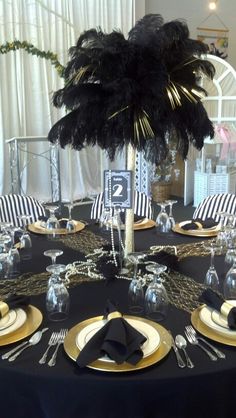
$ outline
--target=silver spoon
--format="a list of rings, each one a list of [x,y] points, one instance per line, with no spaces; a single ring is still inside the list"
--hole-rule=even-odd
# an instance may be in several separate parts
[[[186,359],[187,367],[189,368],[193,368],[194,366],[193,362],[191,360],[188,355],[186,351],[187,342],[183,336],[179,334],[180,335],[177,335],[175,339],[175,343],[178,348],[183,350]]]
[[[8,358],[9,363],[10,362],[15,360],[25,349],[37,344],[41,340],[43,332],[47,330],[49,328],[46,328],[42,330],[37,332],[28,340],[27,345],[26,345],[18,351],[15,354]]]

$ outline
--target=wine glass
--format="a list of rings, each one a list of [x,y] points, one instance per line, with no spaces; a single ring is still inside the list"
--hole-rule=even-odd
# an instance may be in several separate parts
[[[175,225],[175,220],[173,214],[173,205],[177,203],[177,200],[167,200],[166,202],[169,206],[170,207],[169,210],[169,219],[171,226],[171,230]]]
[[[224,281],[223,288],[224,295],[225,299],[227,299],[236,300],[236,248],[234,248],[234,255],[232,255],[233,260],[233,264],[232,266],[227,273]]]
[[[171,224],[169,216],[166,211],[166,206],[167,208],[168,204],[167,202],[160,202],[156,204],[160,206],[160,211],[157,216],[156,221],[157,226],[156,227],[159,232],[167,233],[168,232],[171,230]]]
[[[137,252],[132,252],[134,253],[129,253],[127,256],[128,261],[129,261],[133,264],[134,268],[133,273],[133,277],[130,283],[128,293],[128,297],[129,311],[133,313],[139,313],[143,312],[144,308],[144,291],[143,289],[144,283],[143,279],[138,277],[138,266],[139,262],[143,260],[146,256],[146,254],[145,253]]]
[[[143,283],[141,279],[133,278],[130,283],[128,291],[128,301],[129,311],[132,313],[139,314],[143,312],[144,308],[144,296]]]
[[[46,229],[51,230],[61,229],[60,228],[60,224],[55,214],[56,210],[58,210],[59,207],[58,206],[54,206],[48,205],[49,206],[45,206],[45,210],[46,208],[49,212],[49,217],[46,222]]]
[[[153,273],[151,282],[148,286],[145,295],[145,311],[146,315],[149,319],[154,320],[158,322],[164,320],[167,314],[169,303],[167,293],[165,288],[163,284],[163,281],[160,276],[167,268],[167,266],[157,263],[153,263],[146,266],[146,271]]]
[[[219,278],[217,272],[215,268],[214,262],[215,254],[216,251],[221,248],[217,243],[218,242],[211,242],[210,244],[206,244],[205,247],[206,249],[210,251],[210,267],[209,267],[205,276],[204,283],[206,286],[211,288],[216,291],[218,290],[219,286]]]
[[[70,233],[75,232],[76,228],[75,222],[73,221],[72,216],[72,210],[74,206],[73,202],[68,202],[70,203],[65,204],[65,208],[66,206],[68,209],[68,220],[66,224],[66,229],[68,233]]]
[[[61,255],[63,254],[63,250],[59,249],[50,249],[45,251],[44,250],[44,255],[50,257],[51,257],[51,259],[52,265],[56,264],[56,258]]]
[[[32,243],[31,238],[27,230],[27,226],[31,221],[31,215],[27,214],[23,215],[18,215],[18,217],[21,221],[23,229],[23,232],[21,236],[20,237],[20,246],[22,251],[21,252],[21,258],[25,260],[30,259],[32,255],[31,253]]]
[[[6,253],[0,253],[0,279],[3,279],[8,277],[8,273],[10,265],[9,262],[8,254]]]
[[[142,252],[132,252],[127,255],[128,262],[129,261],[134,265],[133,278],[136,279],[137,279],[138,267],[139,262],[143,260],[143,259],[148,255]]]
[[[46,295],[46,307],[49,320],[54,321],[61,321],[65,320],[68,316],[69,312],[70,300],[69,293],[66,287],[64,282],[60,276],[61,273],[65,271],[66,267],[65,265],[58,264],[54,264],[47,267],[46,270],[52,273],[48,281],[48,287]]]

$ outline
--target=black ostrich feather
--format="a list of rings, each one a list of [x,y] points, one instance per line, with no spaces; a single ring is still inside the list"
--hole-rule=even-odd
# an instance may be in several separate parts
[[[203,43],[189,38],[189,31],[185,22],[178,20],[165,23],[160,15],[146,15],[131,29],[127,40],[119,30],[106,34],[100,29],[90,29],[82,34],[74,47],[70,48],[70,60],[65,69],[65,86],[53,95],[53,104],[57,107],[65,106],[69,113],[55,124],[50,131],[48,137],[51,142],[59,141],[62,147],[71,144],[73,148],[80,150],[87,145],[98,145],[107,151],[110,158],[114,159],[117,151],[122,150],[125,145],[131,144],[139,151],[145,151],[146,159],[157,164],[166,156],[168,149],[166,134],[175,131],[179,150],[184,159],[187,154],[190,141],[198,150],[202,148],[205,137],[214,137],[214,130],[201,101],[207,93],[199,84],[199,77],[201,73],[211,78],[214,76],[214,68],[210,62],[201,58],[201,55],[207,52],[207,48]]]

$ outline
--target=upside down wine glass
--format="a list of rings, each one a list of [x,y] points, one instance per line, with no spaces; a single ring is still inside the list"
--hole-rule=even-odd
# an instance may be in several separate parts
[[[216,291],[218,290],[219,286],[219,278],[217,272],[215,268],[214,261],[215,253],[217,249],[222,248],[214,242],[213,242],[208,245],[205,246],[206,249],[210,251],[210,266],[207,271],[205,278],[204,283],[206,286],[211,288]]]
[[[21,220],[23,228],[23,233],[20,238],[21,254],[21,258],[27,260],[25,259],[30,259],[32,255],[31,254],[32,243],[31,238],[27,230],[27,226],[30,222],[32,217],[28,214],[24,215],[18,215],[18,218]]]
[[[61,277],[60,274],[66,270],[66,266],[61,264],[54,264],[47,267],[46,270],[51,273],[48,283],[48,287],[46,297],[46,307],[49,319],[49,320],[54,321],[60,321],[65,320],[68,316],[69,312],[70,300],[69,293],[67,289],[64,281]]]
[[[51,249],[44,251],[44,255],[50,257],[51,259],[52,265],[56,264],[56,258],[61,255],[63,254],[63,250],[57,249]]]
[[[152,278],[152,282],[148,286],[145,295],[145,312],[146,316],[150,319],[158,322],[162,320],[166,317],[168,310],[169,303],[167,293],[165,288],[163,284],[163,280],[160,275],[167,269],[167,266],[157,263],[153,263],[146,266],[146,270],[151,273],[153,273]]]
[[[233,263],[232,267],[229,270],[226,275],[226,277],[223,286],[224,295],[225,299],[227,299],[236,300],[236,248],[234,248]]]
[[[73,221],[72,216],[72,210],[74,206],[73,202],[72,202],[65,204],[65,208],[66,206],[68,209],[68,220],[66,224],[66,229],[68,233],[70,233],[75,232],[76,228],[75,222]]]
[[[156,221],[157,226],[156,227],[159,232],[166,233],[170,231],[171,229],[171,224],[169,216],[167,212],[166,213],[166,208],[168,205],[168,203],[166,202],[158,202],[157,205],[159,205],[161,209],[157,216]]]
[[[134,265],[133,277],[131,281],[129,286],[128,295],[129,311],[132,313],[139,313],[143,312],[144,308],[144,293],[143,286],[144,288],[144,283],[142,279],[138,277],[137,272],[138,274],[138,263],[143,260],[146,256],[146,253],[134,252],[133,253],[129,253],[127,257],[130,262]]]
[[[169,206],[169,219],[171,227],[171,230],[175,225],[175,220],[173,214],[173,205],[177,203],[177,200],[167,200],[166,202]]]

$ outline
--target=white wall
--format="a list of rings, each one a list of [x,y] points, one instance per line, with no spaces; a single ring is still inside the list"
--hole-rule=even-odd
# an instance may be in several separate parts
[[[211,12],[208,7],[208,0],[146,0],[145,13],[158,13],[162,15],[165,21],[169,21],[175,19],[184,19],[188,25],[191,37],[195,39],[197,36],[197,32],[196,28],[199,26],[209,26],[210,28],[221,29],[224,27],[221,22],[229,29],[229,40],[228,57],[227,61],[236,69],[236,0],[218,0],[217,5],[216,16],[207,19]]]

